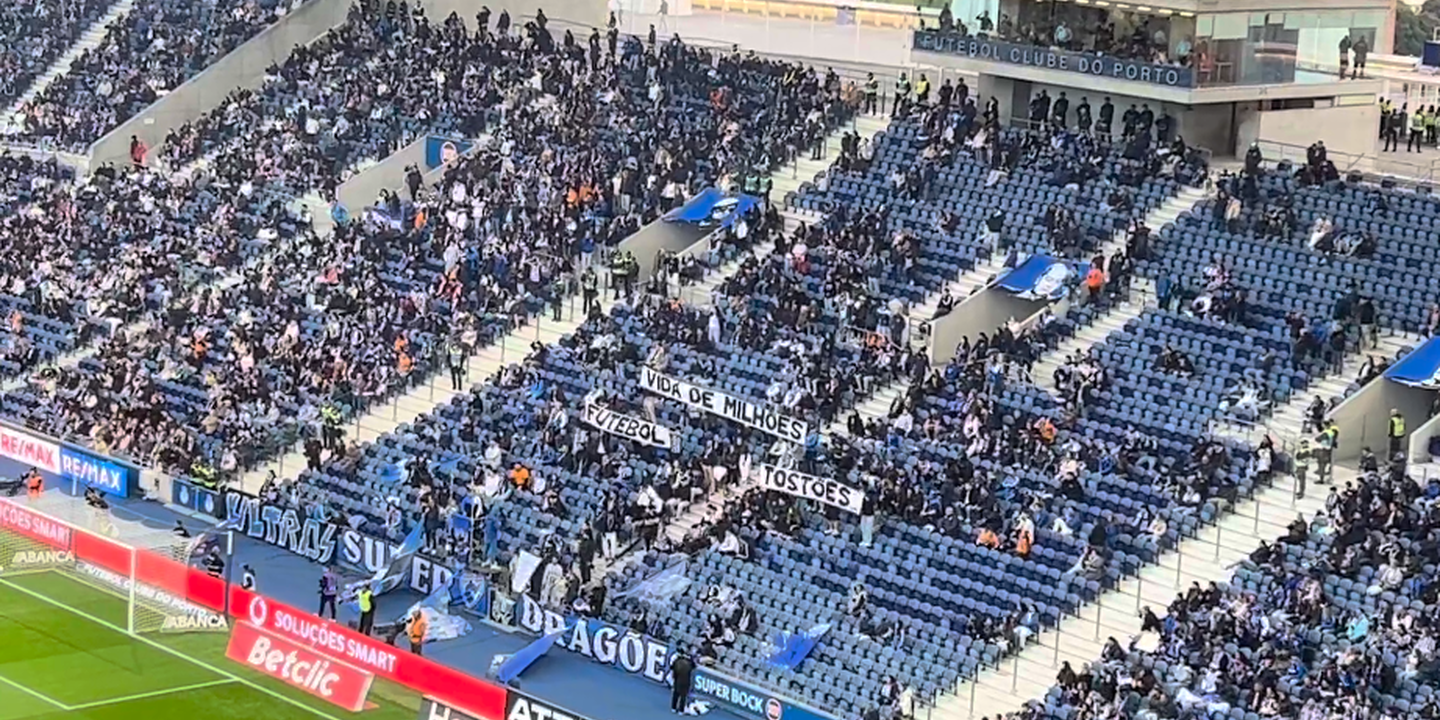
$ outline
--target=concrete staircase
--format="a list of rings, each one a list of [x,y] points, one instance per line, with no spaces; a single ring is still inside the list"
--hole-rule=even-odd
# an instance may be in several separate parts
[[[585,320],[580,299],[573,296],[562,308],[561,320],[555,321],[549,308],[500,338],[498,342],[471,355],[467,363],[467,374],[461,390],[453,389],[447,368],[439,367],[422,383],[405,393],[371,408],[367,414],[353,419],[344,427],[346,444],[373,442],[401,425],[412,422],[483,381],[487,381],[506,365],[520,363],[531,351],[531,343],[537,342],[548,345],[575,331]],[[257,493],[272,470],[281,478],[297,475],[307,465],[302,443],[296,443],[287,453],[244,474],[239,485],[248,492]],[[598,301],[603,312],[608,312],[617,300],[613,294],[604,289]],[[601,288],[608,288],[608,273],[600,268]]]
[[[1054,390],[1053,374],[1068,358],[1077,353],[1084,354],[1093,346],[1101,342],[1113,332],[1123,329],[1124,325],[1141,314],[1155,295],[1153,280],[1135,277],[1131,284],[1129,300],[1111,308],[1109,312],[1097,318],[1093,324],[1078,331],[1039,359],[1032,371],[1032,384],[1048,390]],[[1204,190],[1187,187],[1145,216],[1145,224],[1151,229],[1152,235],[1206,198],[1207,194]],[[1100,248],[1100,252],[1108,259],[1125,247],[1129,235],[1123,230],[1115,233],[1110,240]]]
[[[75,62],[84,52],[98,47],[103,40],[110,26],[130,12],[136,0],[116,0],[105,14],[95,21],[68,50],[52,63],[8,109],[0,120],[0,134],[8,135],[22,132],[24,128],[23,120],[19,116],[21,109],[46,89],[59,77],[68,72]]]
[[[912,325],[929,323],[934,317],[944,293],[949,292],[957,304],[988,284],[1003,271],[1004,253],[994,252],[988,257],[977,263],[975,267],[962,273],[937,292],[930,293],[923,302],[911,309]]]
[[[1417,345],[1426,339],[1420,335],[1400,333],[1380,336],[1378,347],[1348,354],[1342,371],[1316,379],[1305,389],[1292,395],[1289,401],[1274,408],[1269,418],[1262,423],[1256,424],[1228,421],[1215,423],[1211,429],[1212,434],[1257,445],[1266,433],[1272,433],[1287,442],[1298,441],[1303,435],[1305,412],[1317,396],[1328,402],[1343,399],[1346,391],[1355,379],[1364,356],[1372,355],[1392,361],[1403,347]]]
[[[1091,347],[1101,343],[1112,333],[1123,329],[1124,325],[1141,314],[1147,306],[1132,284],[1131,300],[1113,307],[1109,312],[1096,318],[1092,324],[1079,330],[1075,334],[1061,342],[1057,347],[1041,356],[1032,369],[1031,384],[1049,391],[1055,391],[1054,372],[1075,354],[1087,355]]]
[[[468,393],[470,387],[489,379],[507,365],[522,362],[530,353],[532,343],[548,345],[575,331],[584,321],[583,304],[577,295],[572,295],[563,307],[560,320],[554,320],[549,308],[500,338],[498,342],[472,355],[467,362],[467,376],[462,390],[453,389],[446,369],[439,368],[420,385],[352,420],[344,427],[347,444],[372,442],[406,423],[411,423],[457,395]],[[257,493],[271,472],[282,478],[298,474],[306,465],[302,443],[297,443],[280,457],[244,473],[239,484],[248,492]],[[806,159],[771,173],[772,198],[779,198],[814,177],[799,174],[826,169],[826,164]],[[734,261],[720,268],[698,285],[681,293],[683,299],[708,300],[714,289],[739,270],[741,261]],[[608,313],[617,299],[609,288],[608,270],[597,266],[602,291],[598,300],[601,311]],[[868,118],[857,122],[860,132],[875,132],[884,127],[883,123]],[[792,230],[802,216],[787,212],[786,231]],[[768,242],[752,251],[763,257],[775,248]],[[827,143],[838,148],[839,133],[851,129],[847,127],[832,134]]]
[[[1293,478],[1284,476],[1249,500],[1239,503],[1216,524],[1204,528],[1135,577],[1127,579],[1054,629],[1039,633],[1023,651],[1002,660],[999,666],[982,672],[975,680],[961,683],[954,692],[941,695],[931,713],[932,720],[974,720],[999,717],[1020,710],[1025,702],[1042,699],[1053,683],[1062,663],[1067,661],[1077,673],[1087,663],[1097,661],[1107,638],[1114,637],[1124,646],[1141,631],[1141,610],[1148,606],[1163,618],[1165,606],[1194,582],[1202,585],[1230,578],[1234,566],[1256,549],[1262,539],[1269,542],[1286,533],[1286,526],[1301,514],[1308,520],[1323,510],[1325,490],[1311,491],[1304,500],[1294,500]],[[1340,484],[1355,478],[1354,471],[1335,467],[1335,483]]]

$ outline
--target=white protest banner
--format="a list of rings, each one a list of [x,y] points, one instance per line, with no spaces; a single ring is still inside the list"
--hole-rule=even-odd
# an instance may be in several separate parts
[[[832,479],[822,478],[766,464],[760,466],[762,488],[824,503],[857,514],[861,512],[864,495],[863,490]]]
[[[758,405],[721,392],[694,385],[656,371],[648,367],[641,367],[640,382],[642,388],[693,407],[697,407],[733,421],[762,431],[798,445],[803,445],[809,432],[806,422],[783,414],[776,408]]]
[[[605,432],[613,434],[644,444],[667,449],[673,447],[673,435],[669,429],[639,418],[611,411],[593,402],[587,401],[584,406],[583,415],[584,422]]]

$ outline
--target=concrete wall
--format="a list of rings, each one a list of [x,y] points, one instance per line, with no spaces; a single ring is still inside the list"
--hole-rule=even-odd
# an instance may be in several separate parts
[[[645,282],[652,277],[656,269],[658,254],[662,251],[673,253],[680,253],[705,240],[711,233],[711,229],[683,223],[672,223],[661,219],[644,226],[637,232],[621,241],[617,247],[617,252],[631,252],[639,265],[637,284]]]
[[[1409,447],[1409,452],[1408,456],[1411,462],[1429,462],[1431,458],[1429,450],[1429,441],[1432,436],[1440,435],[1440,414],[1417,426],[1407,426],[1410,430],[1408,441]]]
[[[1339,404],[1328,416],[1337,421],[1340,431],[1340,442],[1335,455],[1336,462],[1348,462],[1357,458],[1362,447],[1368,447],[1379,457],[1384,457],[1387,448],[1389,415],[1392,409],[1398,409],[1405,418],[1407,428],[1421,428],[1429,418],[1435,392],[1404,385],[1379,377]]]
[[[1307,147],[1322,136],[1330,152],[1352,155],[1372,155],[1376,148],[1376,131],[1379,121],[1379,106],[1372,103],[1361,105],[1347,105],[1287,110],[1258,111],[1256,123],[1259,140]]]
[[[163,142],[170,129],[196,119],[217,106],[236,89],[258,87],[270,66],[286,58],[296,46],[309,43],[345,20],[352,0],[311,0],[291,13],[93,144],[89,150],[93,167],[108,162],[127,162],[131,135],[137,136],[153,148]]]
[[[959,304],[948,314],[931,323],[930,352],[931,364],[938,365],[946,363],[954,356],[956,346],[965,338],[973,339],[981,333],[991,335],[1004,324],[1012,320],[1027,321],[1048,306],[1047,302],[1022,299],[1006,291],[991,287],[969,297]]]
[[[378,163],[353,176],[337,188],[338,200],[354,215],[365,207],[375,203],[381,190],[401,190],[405,188],[405,167],[413,165],[424,167],[426,138],[422,137],[399,150]]]

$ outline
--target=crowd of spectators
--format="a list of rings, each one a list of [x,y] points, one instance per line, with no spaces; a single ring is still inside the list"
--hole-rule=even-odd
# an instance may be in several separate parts
[[[161,153],[174,167],[213,153],[219,175],[261,179],[297,194],[316,189],[326,195],[369,160],[378,160],[426,133],[475,138],[494,135],[500,144],[499,159],[521,171],[544,170],[546,182],[514,184],[509,201],[528,206],[565,198],[578,212],[603,203],[610,215],[630,213],[648,217],[664,201],[671,204],[708,178],[762,172],[814,143],[849,113],[837,76],[737,52],[716,55],[673,38],[658,46],[630,36],[621,41],[614,26],[580,41],[567,29],[558,40],[541,17],[511,30],[508,22],[471,29],[454,13],[435,25],[419,10],[395,3],[363,2],[352,7],[348,21],[271,70],[262,88],[238,93],[212,113],[171,133]]]
[[[1437,670],[1436,641],[1440,620],[1435,533],[1440,482],[1414,480],[1402,464],[1373,467],[1356,481],[1330,487],[1324,510],[1309,521],[1295,519],[1285,536],[1257,548],[1227,582],[1191,586],[1160,613],[1145,608],[1143,633],[1128,644],[1111,637],[1100,658],[1077,671],[1066,664],[1047,700],[1007,716],[1013,720],[1048,718],[1262,717],[1307,718],[1433,718],[1440,715],[1433,686]]]
[[[1188,38],[1183,39],[1172,47],[1167,33],[1169,23],[1160,19],[1127,13],[1120,27],[1110,13],[1082,8],[1066,8],[1060,12],[1050,11],[1046,17],[1036,17],[1025,20],[1012,19],[1009,14],[1001,13],[997,23],[987,9],[967,24],[963,18],[955,18],[949,7],[944,7],[937,20],[937,30],[942,33],[993,39],[1041,47],[1051,47],[1074,52],[1084,52],[1163,65],[1190,66],[1193,49]]]
[[[15,0],[0,7],[0,108],[8,108],[37,79],[97,20],[104,15],[109,4],[101,0]]]
[[[280,211],[265,197],[235,194],[222,187],[198,187],[173,183],[163,175],[144,169],[102,168],[85,179],[76,179],[69,167],[8,154],[0,156],[0,177],[6,214],[0,222],[0,300],[6,313],[2,359],[3,375],[17,375],[62,350],[82,346],[185,295],[197,284],[219,278],[266,248]]]
[[[208,0],[202,3],[179,0],[139,0],[123,18],[112,24],[99,45],[82,53],[68,71],[20,109],[22,125],[16,139],[82,153],[88,146],[200,72],[280,18],[289,8],[283,0]]]

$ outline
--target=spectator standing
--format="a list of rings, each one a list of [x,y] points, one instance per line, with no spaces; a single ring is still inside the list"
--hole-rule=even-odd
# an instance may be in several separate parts
[[[450,344],[448,350],[448,362],[452,384],[452,391],[462,391],[466,376],[466,356],[465,349],[458,339],[453,339]]]
[[[672,711],[683,714],[685,709],[691,688],[695,666],[688,653],[681,650],[672,661],[671,666],[673,681],[671,704]]]
[[[1353,78],[1363,78],[1368,54],[1370,50],[1369,43],[1363,35],[1359,39],[1355,41],[1352,47],[1354,55],[1354,71]]]
[[[333,568],[327,568],[320,577],[318,582],[319,608],[317,615],[321,618],[325,617],[326,608],[329,608],[330,619],[336,619],[336,600],[338,593],[339,582]]]
[[[411,614],[406,628],[412,652],[416,655],[423,655],[423,647],[428,629],[428,622],[420,608],[415,608]]]

